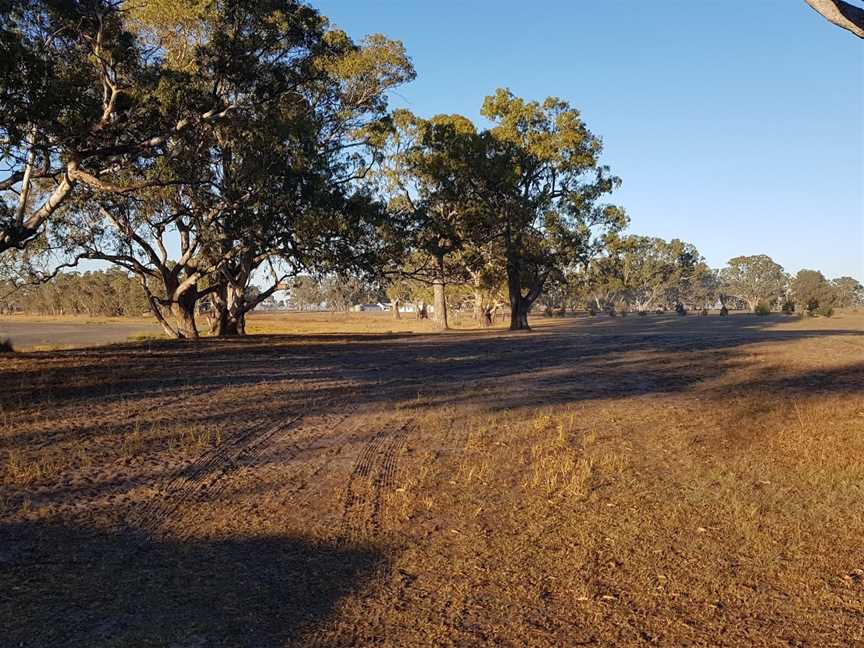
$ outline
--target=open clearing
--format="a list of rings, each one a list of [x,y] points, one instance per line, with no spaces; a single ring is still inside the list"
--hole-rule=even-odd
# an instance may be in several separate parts
[[[151,319],[133,319],[107,318],[61,317],[55,318],[20,316],[12,316],[0,317],[0,340],[10,339],[15,349],[30,350],[45,348],[90,347],[127,341],[131,337],[138,336],[161,335],[161,328]]]
[[[830,319],[664,316],[543,320],[534,332],[370,333],[259,335],[240,340],[148,341],[95,349],[0,355],[0,644],[14,646],[574,646],[579,645],[864,646],[864,315],[849,313]]]
[[[133,318],[118,318],[75,316],[41,316],[16,315],[0,317],[0,340],[10,340],[16,350],[27,351],[94,347],[144,338],[166,338],[160,326],[151,317]],[[434,331],[434,325],[430,320],[419,321],[414,314],[405,313],[399,321],[387,313],[345,313],[305,312],[292,314],[270,313],[253,313],[249,318],[248,328],[250,333],[359,333],[398,333]],[[475,326],[472,321],[461,322],[458,313],[450,324],[455,328]],[[201,323],[206,329],[206,317],[200,316]]]

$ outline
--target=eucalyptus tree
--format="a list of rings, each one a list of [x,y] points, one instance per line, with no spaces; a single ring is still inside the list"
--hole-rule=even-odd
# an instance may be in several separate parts
[[[374,274],[398,245],[384,233],[388,213],[366,193],[360,182],[380,159],[380,148],[389,126],[386,92],[413,77],[413,70],[401,44],[376,35],[356,46],[343,31],[323,31],[307,65],[299,66],[293,60],[278,78],[283,80],[293,74],[297,81],[288,85],[278,101],[218,125],[218,143],[211,157],[218,199],[235,196],[216,223],[220,249],[231,254],[219,267],[220,289],[214,293],[217,316],[216,333],[242,333],[245,314],[300,272]],[[244,298],[259,268],[265,268],[266,285],[254,301]],[[205,191],[199,194],[205,204],[213,199],[213,193]]]
[[[721,276],[724,286],[724,291],[746,303],[750,310],[755,311],[757,306],[761,303],[768,305],[775,302],[784,295],[788,282],[788,278],[782,267],[767,255],[738,256],[730,260],[726,268],[721,271]]]
[[[612,251],[620,257],[620,280],[626,301],[640,311],[646,311],[660,306],[668,307],[670,303],[683,300],[692,282],[696,267],[701,261],[701,256],[693,245],[677,239],[666,241],[660,238],[631,235],[620,240]]]
[[[144,188],[172,183],[154,169],[154,162],[172,153],[198,129],[209,127],[240,106],[235,100],[223,101],[206,92],[195,92],[181,71],[166,65],[162,47],[148,47],[133,29],[125,3],[113,0],[79,2],[48,0],[3,0],[0,24],[0,166],[0,252],[30,245],[43,232],[45,225],[83,188],[91,194],[125,196]]]
[[[166,331],[178,337],[197,337],[196,302],[208,296],[212,333],[243,334],[246,313],[301,273],[372,271],[387,247],[379,233],[387,213],[355,184],[377,159],[375,147],[387,125],[385,92],[413,76],[413,70],[401,44],[375,35],[358,46],[308,6],[291,0],[235,0],[185,6],[194,15],[183,23],[206,25],[160,50],[171,74],[161,85],[165,105],[210,102],[224,111],[221,119],[178,137],[171,154],[155,162],[147,173],[171,180],[167,185],[108,199],[89,194],[58,230],[70,254],[114,262],[138,274],[149,293],[154,312]],[[170,28],[171,22],[158,12],[138,16],[140,28],[150,39]],[[254,293],[249,289],[254,278],[267,281],[263,289]]]
[[[812,315],[818,310],[824,312],[833,307],[837,299],[837,294],[834,288],[821,272],[815,270],[801,269],[790,282],[792,294],[796,303]]]
[[[551,276],[561,277],[567,266],[587,263],[602,247],[605,235],[623,228],[628,221],[622,208],[599,202],[621,183],[599,160],[602,149],[601,140],[588,130],[578,111],[562,100],[551,97],[541,103],[517,98],[508,90],[500,89],[493,95],[485,98],[481,113],[494,124],[486,135],[487,151],[478,161],[481,192],[490,217],[486,227],[495,231],[502,241],[511,314],[510,330],[528,329],[528,313]]]
[[[864,306],[864,286],[855,278],[848,276],[832,279],[831,284],[836,296],[837,305],[842,308],[855,307]]]
[[[394,127],[388,139],[386,162],[377,176],[379,187],[388,198],[389,209],[398,216],[406,247],[399,272],[432,286],[433,306],[433,319],[439,328],[448,329],[448,309],[445,289],[448,283],[464,283],[469,277],[461,256],[482,240],[480,212],[473,190],[475,167],[480,140],[473,122],[460,115],[437,115],[428,120],[419,118],[407,111],[396,111],[393,121]]]

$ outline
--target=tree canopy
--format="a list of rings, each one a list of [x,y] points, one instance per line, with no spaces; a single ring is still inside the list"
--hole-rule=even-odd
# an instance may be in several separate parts
[[[457,113],[422,117],[388,107],[388,94],[415,76],[403,44],[376,33],[356,42],[312,7],[298,0],[193,0],[126,3],[109,0],[0,0],[0,274],[12,289],[29,275],[44,279],[84,258],[109,263],[137,282],[146,304],[170,336],[195,339],[203,311],[212,334],[243,334],[247,313],[282,289],[333,304],[365,294],[358,285],[398,302],[431,300],[437,326],[447,328],[449,304],[472,303],[476,321],[488,326],[494,313],[509,305],[511,330],[528,329],[528,314],[541,298],[547,308],[579,303],[601,311],[709,307],[719,300],[774,307],[792,302],[858,304],[862,290],[853,278],[827,279],[802,272],[793,280],[767,255],[736,257],[722,270],[711,270],[691,243],[623,233],[630,220],[623,208],[609,202],[621,181],[602,160],[603,144],[573,105],[553,95],[538,102],[499,87],[481,102],[482,126]],[[849,29],[862,10],[839,0],[807,0],[823,15]]]

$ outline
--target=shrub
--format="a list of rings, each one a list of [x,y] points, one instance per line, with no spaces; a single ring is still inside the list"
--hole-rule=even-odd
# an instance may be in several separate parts
[[[829,306],[824,306],[816,309],[815,313],[821,316],[826,317],[832,317],[834,313],[833,307]]]
[[[608,315],[611,317],[616,317],[617,315],[615,308],[610,308],[608,312]]]
[[[675,307],[675,311],[678,316],[685,316],[687,315],[687,311],[684,305],[680,303],[678,303]]]
[[[782,308],[782,312],[785,314],[791,314],[795,312],[795,306],[794,302],[787,301],[783,303]]]
[[[720,316],[728,316],[729,312],[727,307],[723,306],[722,306],[719,312]]]
[[[754,313],[760,316],[768,316],[771,312],[771,308],[766,304],[761,302],[757,304],[754,310]]]
[[[655,313],[659,315],[660,314],[665,314],[665,309],[659,308],[655,310]]]
[[[623,310],[620,312],[620,316],[622,317],[626,317],[629,315],[629,311],[627,310]]]
[[[638,315],[641,316],[647,316],[648,312],[644,310],[640,310],[639,312],[638,310]]]
[[[4,354],[9,353],[9,354],[14,353],[14,349],[10,340],[6,339],[0,339],[0,354]]]

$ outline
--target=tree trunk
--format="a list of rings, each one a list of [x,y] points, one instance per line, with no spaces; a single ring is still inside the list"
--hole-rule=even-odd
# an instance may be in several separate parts
[[[433,316],[436,327],[442,330],[448,329],[448,317],[445,293],[444,270],[444,257],[440,256],[436,259],[437,263],[435,277],[433,281],[433,301],[434,311]]]
[[[448,329],[448,318],[445,294],[445,287],[443,281],[436,279],[433,285],[433,293],[434,297],[433,302],[434,309],[433,318],[437,328],[444,330]]]
[[[526,300],[522,294],[521,281],[521,266],[519,258],[514,254],[508,254],[507,267],[508,293],[511,311],[510,330],[530,330],[528,323],[528,313],[531,303]]]
[[[171,304],[171,311],[176,323],[177,336],[181,338],[198,340],[199,336],[195,320],[195,308],[197,297],[194,289],[181,294],[178,299]]]
[[[398,320],[401,319],[400,308],[400,299],[393,299],[393,313],[394,319]]]
[[[241,336],[245,335],[245,323],[246,305],[244,291],[224,281],[212,295],[211,301],[212,305],[212,313],[210,317],[210,333],[215,336],[224,337]]]
[[[528,323],[528,311],[530,307],[526,306],[525,300],[521,296],[516,300],[514,308],[514,303],[511,299],[511,311],[510,330],[523,330],[527,331],[531,329]]]
[[[481,315],[481,326],[484,328],[488,328],[492,327],[493,323],[493,313],[491,309],[483,309]]]

